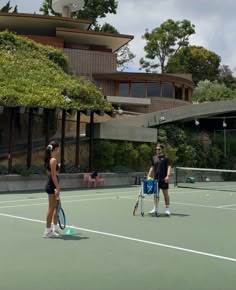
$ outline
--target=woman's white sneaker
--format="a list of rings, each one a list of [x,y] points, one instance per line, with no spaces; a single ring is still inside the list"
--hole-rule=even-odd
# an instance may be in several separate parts
[[[52,230],[48,230],[46,229],[43,235],[43,238],[56,238],[60,236],[60,235],[55,232]]]
[[[52,229],[54,233],[55,233],[60,236],[60,232],[57,225],[53,225]]]
[[[60,233],[58,229],[53,229],[53,232],[59,236],[60,236]]]

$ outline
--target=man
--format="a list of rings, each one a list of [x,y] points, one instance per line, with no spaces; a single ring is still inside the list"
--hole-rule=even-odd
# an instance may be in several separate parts
[[[169,184],[169,180],[171,172],[171,168],[168,157],[165,156],[164,151],[164,146],[160,144],[157,144],[156,150],[157,154],[152,158],[152,163],[148,173],[148,177],[153,177],[158,180],[158,190],[162,189],[163,194],[164,196],[166,208],[165,213],[168,217],[171,215],[169,206],[170,204],[170,200],[168,192]],[[156,197],[154,194],[154,208],[148,213],[151,214],[158,213],[157,202],[155,199]]]

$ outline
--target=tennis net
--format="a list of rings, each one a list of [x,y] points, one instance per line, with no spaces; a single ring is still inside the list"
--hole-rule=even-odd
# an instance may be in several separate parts
[[[221,191],[236,191],[236,170],[216,169],[195,168],[185,167],[176,167],[174,177],[175,175],[174,182],[175,186],[188,188],[205,189]]]

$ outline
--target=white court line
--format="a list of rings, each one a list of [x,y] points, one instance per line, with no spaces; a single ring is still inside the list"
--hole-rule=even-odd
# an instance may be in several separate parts
[[[236,262],[236,258],[234,258],[218,255],[213,254],[205,252],[193,250],[191,249],[179,247],[161,243],[154,242],[146,240],[134,238],[126,236],[114,234],[106,232],[93,230],[85,228],[73,226],[69,226],[67,227],[72,228],[74,229],[97,234],[116,238],[121,239],[128,240],[141,243],[147,244],[155,246],[167,248],[191,253],[210,257],[229,261]],[[0,212],[0,216],[3,216],[22,220],[40,223],[44,223],[45,225],[45,221],[38,220],[12,215],[1,213]]]
[[[183,205],[190,206],[199,207],[208,208],[219,209],[232,210],[236,210],[236,209],[224,207],[225,206],[211,206],[199,204],[186,203],[176,202],[171,202],[171,204]],[[120,198],[133,200],[135,198],[132,198],[128,196],[122,196],[124,197],[120,197]],[[146,200],[149,202],[153,202],[153,200],[149,199]],[[165,201],[159,201],[162,203]]]
[[[185,203],[177,202],[171,202],[174,204],[186,205],[200,207],[208,208],[221,209],[232,210],[236,210],[236,209],[230,208],[226,208],[219,206],[210,206],[198,204]]]
[[[114,192],[102,193],[84,194],[66,195],[62,193],[61,196],[61,197],[64,201],[64,198],[79,197],[86,197],[90,195],[90,196],[94,196],[99,195],[99,196],[104,195],[114,195],[119,194],[136,193],[132,191],[126,191],[124,192]],[[23,202],[26,201],[26,202],[34,200],[48,200],[48,196],[41,198],[32,198],[20,199],[14,200],[0,201],[0,204],[9,203],[19,202]]]
[[[87,201],[107,200],[110,199],[117,199],[117,198],[116,194],[115,196],[96,198],[93,198],[79,199],[80,196],[76,195],[78,196],[70,196],[73,197],[78,197],[78,199],[68,200],[64,200],[64,196],[62,200],[63,204],[66,203],[82,202]],[[170,204],[177,204],[186,206],[190,206],[207,208],[220,209],[227,210],[231,210],[235,211],[236,209],[236,208],[232,208],[221,206],[210,206],[198,204],[185,203],[177,202],[173,202]],[[45,202],[43,203],[36,203],[17,205],[12,205],[0,206],[0,209],[13,208],[18,208],[25,207],[36,206],[47,205],[48,203],[49,202]],[[134,200],[136,199],[136,195],[135,194],[132,198],[129,194],[128,196],[119,196],[120,199],[125,199]],[[152,202],[154,201],[150,199],[148,199],[145,201]],[[100,194],[103,195],[112,195],[110,194]],[[163,203],[163,201],[160,201],[160,203]]]
[[[107,195],[124,194],[131,193],[135,194],[138,193],[137,189],[141,188],[137,186],[136,188],[130,188],[130,190],[128,191],[106,192],[108,193],[93,193],[94,189],[90,189],[92,190],[85,194],[79,194],[79,193],[72,195],[66,195],[62,189],[62,191],[61,196],[64,201],[65,198],[78,197],[83,197],[101,195]],[[49,198],[46,196],[44,197],[40,197],[20,199],[12,200],[0,201],[0,204],[8,203],[21,202],[29,202],[33,200],[46,200]],[[187,193],[189,190],[185,188],[179,189],[181,188],[173,188],[170,194]],[[203,190],[194,190],[194,193],[202,193],[204,194]],[[100,189],[95,189],[96,191],[100,190],[104,190],[102,188]],[[187,191],[185,192],[181,189],[185,189]],[[43,192],[39,194],[43,194],[45,192]],[[1,197],[1,192],[0,195]]]
[[[231,204],[229,205],[219,206],[216,208],[221,208],[234,207],[236,206],[236,204]]]
[[[110,199],[116,199],[116,196],[112,196],[112,197],[95,198],[84,199],[68,200],[70,201],[66,200],[62,200],[63,204],[66,203],[78,202],[89,201],[101,200]],[[46,202],[44,203],[27,204],[19,205],[14,205],[4,206],[0,206],[0,209],[10,208],[14,208],[27,207],[33,206],[48,205],[48,202]]]

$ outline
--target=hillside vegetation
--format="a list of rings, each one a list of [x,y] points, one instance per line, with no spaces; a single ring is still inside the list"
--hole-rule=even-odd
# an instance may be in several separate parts
[[[0,105],[11,106],[21,106],[46,107],[51,108],[58,107],[68,109],[72,108],[79,109],[96,109],[111,110],[111,104],[105,101],[102,94],[92,82],[83,78],[70,75],[66,72],[67,64],[67,59],[61,50],[48,46],[44,46],[26,38],[18,36],[11,32],[5,31],[0,33]]]

